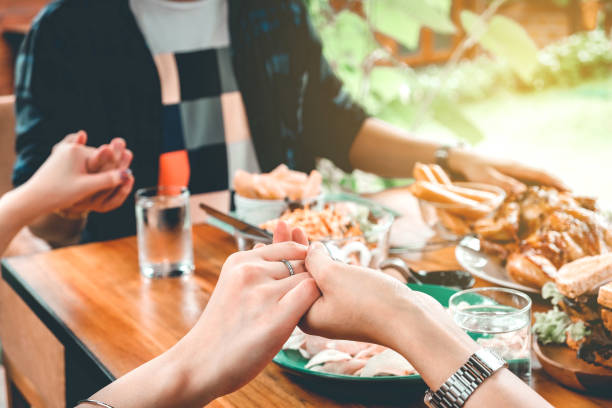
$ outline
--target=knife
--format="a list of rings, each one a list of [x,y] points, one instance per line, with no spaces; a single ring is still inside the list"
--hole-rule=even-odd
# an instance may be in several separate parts
[[[269,232],[265,230],[245,222],[233,216],[224,213],[204,203],[200,203],[199,206],[211,216],[235,228],[238,232],[246,237],[253,237],[266,242],[272,243],[273,239],[273,235]]]

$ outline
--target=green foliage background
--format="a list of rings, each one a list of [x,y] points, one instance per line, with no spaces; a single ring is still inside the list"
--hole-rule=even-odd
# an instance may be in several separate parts
[[[612,66],[612,49],[609,37],[601,30],[577,34],[541,50],[537,49],[527,34],[516,22],[501,16],[495,16],[487,22],[468,12],[461,13],[463,28],[470,33],[476,33],[480,44],[488,53],[471,60],[460,61],[455,67],[431,66],[419,69],[403,66],[381,67],[370,63],[382,53],[372,31],[377,30],[391,36],[408,51],[418,48],[420,28],[426,26],[441,34],[449,34],[457,29],[449,18],[450,0],[364,0],[367,21],[347,9],[336,13],[330,7],[327,0],[311,0],[306,2],[314,24],[323,42],[324,54],[353,97],[361,103],[370,114],[407,129],[414,130],[424,120],[436,121],[447,128],[457,137],[471,143],[477,143],[485,137],[477,125],[462,113],[461,104],[491,97],[501,92],[532,92],[555,86],[573,86],[587,79],[602,77],[608,75]]]

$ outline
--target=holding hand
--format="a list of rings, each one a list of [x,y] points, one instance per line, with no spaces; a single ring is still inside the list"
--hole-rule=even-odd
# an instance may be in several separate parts
[[[308,333],[330,338],[355,340],[378,344],[391,348],[403,355],[417,370],[429,385],[436,389],[447,379],[451,371],[449,367],[460,367],[479,346],[455,324],[441,305],[429,295],[409,289],[405,284],[379,271],[367,268],[348,265],[331,259],[325,247],[317,242],[310,247],[306,260],[306,268],[315,280],[322,294],[314,303],[301,322],[301,328]],[[445,364],[432,365],[432,356]]]
[[[210,398],[234,391],[254,378],[276,355],[304,314],[320,294],[313,279],[305,272],[304,263],[307,247],[294,242],[283,242],[257,248],[251,251],[236,253],[229,257],[222,269],[218,283],[202,316],[194,328],[179,344],[185,343],[177,347],[196,353],[196,361],[200,356],[208,370],[197,367],[199,374],[210,378],[214,372],[215,381],[206,389],[211,390]],[[295,274],[290,276],[289,270],[282,260],[291,262]],[[288,233],[286,228],[281,234]]]
[[[108,186],[104,186],[88,191],[87,195],[82,195],[79,199],[68,206],[62,207],[63,213],[70,217],[77,217],[81,214],[91,211],[102,212],[108,212],[120,206],[132,190],[134,179],[128,169],[133,157],[132,152],[126,148],[125,140],[118,138],[113,139],[110,144],[101,146],[95,149],[84,146],[87,140],[87,135],[83,130],[68,136],[53,149],[68,143],[81,146],[87,149],[87,157],[83,168],[79,169],[91,174],[102,174],[114,171],[121,172],[122,178],[119,183]]]
[[[113,148],[106,146],[96,149],[85,146],[86,136],[83,131],[69,136],[54,147],[51,155],[26,184],[27,188],[37,197],[37,201],[45,206],[44,212],[68,209],[78,211],[106,209],[110,210],[108,203],[114,204],[114,200],[99,201],[95,199],[100,192],[109,191],[117,191],[113,197],[122,196],[123,201],[133,186],[133,178],[127,168],[131,159],[131,152],[125,149],[125,142],[122,147],[113,153]],[[92,164],[100,166],[100,171],[92,175],[89,168]],[[119,162],[114,165],[108,165],[115,160],[116,155],[120,155]],[[95,203],[99,205],[84,206],[83,203]]]
[[[306,258],[306,268],[316,281],[322,295],[313,305],[302,321],[301,327],[306,332],[330,338],[356,340],[386,345],[382,336],[389,324],[388,317],[393,315],[407,296],[413,293],[401,282],[379,271],[363,267],[349,265],[333,260],[324,246],[320,243],[312,243]]]

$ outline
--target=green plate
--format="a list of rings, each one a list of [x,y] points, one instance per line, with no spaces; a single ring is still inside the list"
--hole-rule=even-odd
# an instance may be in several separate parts
[[[292,350],[281,350],[273,360],[276,364],[297,375],[315,377],[335,381],[361,383],[386,383],[423,384],[421,376],[417,374],[405,376],[390,376],[362,377],[346,375],[326,373],[314,371],[304,368],[308,361],[298,351]],[[407,284],[411,289],[425,293],[430,295],[445,307],[447,307],[450,298],[457,290],[446,287],[435,285],[425,285]]]

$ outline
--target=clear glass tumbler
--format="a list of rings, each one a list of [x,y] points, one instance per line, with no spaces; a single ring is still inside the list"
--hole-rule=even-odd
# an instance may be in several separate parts
[[[508,362],[510,370],[524,381],[529,382],[531,375],[531,299],[525,294],[516,290],[501,288],[474,288],[458,292],[449,299],[449,308],[455,323],[463,329],[474,339],[485,348],[491,349]]]
[[[150,278],[171,277],[180,276],[192,273],[194,269],[192,235],[189,207],[189,192],[187,188],[181,187],[160,187],[143,188],[136,192],[136,210],[138,250],[140,270],[143,276]]]

